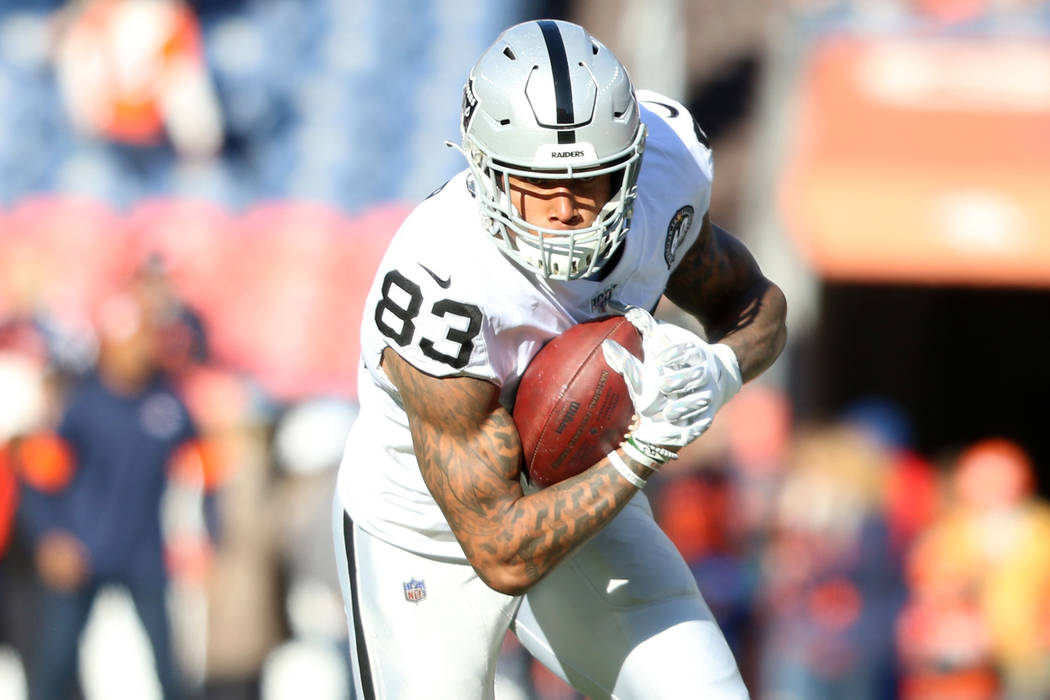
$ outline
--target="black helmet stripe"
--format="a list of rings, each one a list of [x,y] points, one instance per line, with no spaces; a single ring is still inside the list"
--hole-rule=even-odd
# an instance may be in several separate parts
[[[555,92],[557,125],[570,125],[575,124],[572,90],[567,58],[564,42],[556,22],[549,20],[538,21],[550,59]],[[575,130],[567,129],[558,131],[558,142],[562,144],[576,143]]]

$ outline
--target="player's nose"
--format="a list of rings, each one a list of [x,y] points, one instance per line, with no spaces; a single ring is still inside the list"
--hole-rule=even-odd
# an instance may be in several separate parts
[[[570,187],[560,186],[553,192],[549,201],[550,205],[549,214],[551,221],[563,224],[570,225],[574,224],[579,216],[576,199]]]

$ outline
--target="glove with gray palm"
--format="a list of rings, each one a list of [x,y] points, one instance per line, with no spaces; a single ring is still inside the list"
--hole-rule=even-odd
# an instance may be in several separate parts
[[[604,341],[602,347],[607,364],[624,377],[637,416],[623,447],[630,457],[653,469],[676,457],[676,452],[706,431],[718,409],[740,389],[742,383],[738,362],[731,348],[724,344],[710,344],[688,330],[670,323],[658,322],[645,310],[638,307],[627,307],[625,317],[640,331],[645,359],[641,361],[613,340]]]

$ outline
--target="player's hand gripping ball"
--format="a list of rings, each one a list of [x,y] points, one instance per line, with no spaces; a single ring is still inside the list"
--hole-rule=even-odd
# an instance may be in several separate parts
[[[580,473],[599,461],[623,441],[634,416],[634,408],[622,376],[607,364],[601,348],[605,338],[613,339],[637,357],[642,357],[642,338],[632,323],[620,315],[579,323],[547,343],[530,362],[520,382],[512,415],[521,439],[527,475],[534,485],[545,487]]]

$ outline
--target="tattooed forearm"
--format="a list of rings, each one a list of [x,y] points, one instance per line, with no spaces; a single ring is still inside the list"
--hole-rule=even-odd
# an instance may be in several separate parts
[[[414,370],[389,350],[382,365],[400,392],[408,414],[415,452],[424,479],[478,574],[492,587],[509,593],[523,592],[616,515],[637,491],[605,461],[571,479],[526,496],[520,486],[521,450],[518,433],[508,412],[498,404],[498,388],[484,381],[462,377],[438,379]]]
[[[732,347],[739,361],[743,378],[747,381],[757,376],[771,365],[783,348],[786,341],[786,301],[780,289],[763,275],[754,259],[742,243],[705,217],[700,236],[673,274],[666,291],[668,298],[684,310],[696,316],[703,325],[710,341],[724,342]]]
[[[512,507],[514,514],[507,527],[494,534],[495,552],[500,559],[521,570],[528,585],[535,582],[567,555],[602,527],[627,503],[636,490],[620,478],[611,466],[603,463],[571,479],[517,500]]]

